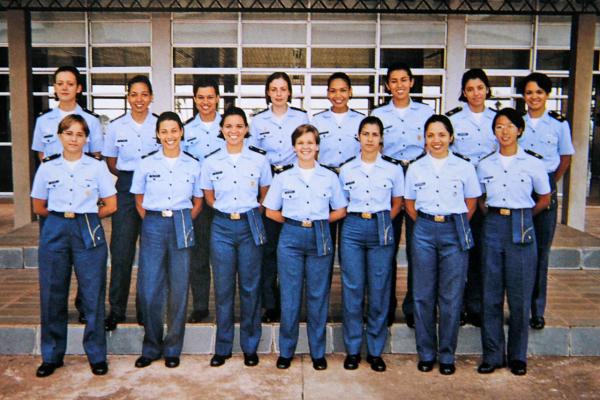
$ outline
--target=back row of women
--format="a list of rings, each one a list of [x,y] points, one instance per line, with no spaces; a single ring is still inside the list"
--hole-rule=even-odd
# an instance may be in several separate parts
[[[104,137],[96,117],[75,103],[82,86],[78,70],[63,66],[55,72],[55,91],[60,106],[37,119],[33,147],[44,160],[35,177],[32,193],[34,211],[45,219],[41,227],[39,253],[43,359],[36,376],[47,376],[62,366],[66,346],[67,302],[72,265],[78,278],[80,318],[86,323],[83,342],[93,374],[107,373],[105,333],[123,323],[137,236],[141,232],[137,294],[138,322],[145,327],[143,350],[135,365],[142,369],[163,356],[167,367],[179,366],[185,328],[189,281],[195,304],[189,322],[201,321],[207,315],[210,278],[209,253],[214,277],[217,335],[211,366],[222,366],[231,355],[234,336],[234,298],[238,279],[240,296],[240,340],[246,366],[258,365],[257,349],[261,335],[261,322],[272,322],[280,319],[278,369],[291,366],[298,338],[302,293],[306,289],[307,331],[314,369],[326,369],[325,338],[334,249],[339,242],[343,303],[344,369],[358,369],[366,320],[367,361],[375,372],[387,369],[382,354],[396,306],[396,260],[402,223],[405,218],[408,265],[408,290],[402,306],[407,325],[415,328],[419,371],[431,371],[438,360],[441,374],[452,374],[459,326],[467,322],[481,327],[483,358],[477,372],[489,373],[507,364],[515,375],[526,374],[528,327],[543,329],[548,258],[556,221],[556,183],[567,169],[573,152],[568,124],[561,115],[545,110],[552,83],[544,74],[534,73],[524,79],[520,88],[528,108],[525,119],[511,107],[496,111],[484,107],[491,94],[488,78],[480,68],[464,73],[460,100],[467,104],[442,115],[409,97],[415,80],[408,65],[390,66],[385,81],[392,100],[367,117],[347,107],[352,95],[351,79],[344,73],[334,73],[328,80],[328,98],[333,106],[309,120],[305,112],[289,106],[293,90],[288,74],[277,72],[268,77],[264,91],[269,108],[255,115],[250,126],[243,110],[233,107],[218,115],[219,87],[211,80],[194,84],[194,101],[199,114],[184,125],[176,113],[151,114],[152,86],[145,76],[135,76],[127,85],[130,112],[111,122]],[[105,320],[107,246],[99,219],[112,214],[110,312]],[[503,332],[503,307],[505,291],[510,311],[508,345]],[[115,191],[109,171],[118,177]],[[162,335],[165,310],[168,332]]]

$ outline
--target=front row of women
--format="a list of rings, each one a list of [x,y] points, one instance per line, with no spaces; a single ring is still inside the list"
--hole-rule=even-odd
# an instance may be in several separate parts
[[[483,159],[477,168],[448,150],[454,138],[452,125],[445,116],[431,115],[424,127],[427,152],[411,164],[405,177],[398,161],[380,154],[384,129],[378,117],[365,117],[359,127],[360,156],[345,163],[337,174],[315,162],[319,147],[319,131],[311,125],[300,125],[290,137],[298,160],[273,177],[263,150],[243,144],[249,129],[244,110],[233,107],[226,111],[220,124],[226,145],[206,158],[202,165],[179,148],[184,128],[176,113],[167,112],[158,117],[156,135],[163,148],[147,155],[135,172],[131,188],[139,214],[143,218],[138,283],[145,330],[142,353],[134,365],[142,369],[163,356],[167,367],[178,367],[183,343],[191,246],[195,246],[192,221],[201,212],[202,196],[215,211],[210,242],[216,297],[217,338],[211,366],[222,366],[232,353],[234,333],[234,299],[237,279],[240,293],[240,341],[246,366],[258,365],[257,349],[261,335],[260,302],[260,262],[266,237],[261,215],[265,207],[267,217],[283,224],[277,250],[281,292],[281,319],[277,368],[288,369],[293,359],[298,339],[301,302],[306,284],[307,332],[313,367],[319,371],[328,367],[325,357],[326,325],[333,253],[329,224],[342,219],[340,245],[343,299],[343,336],[347,354],[343,368],[356,369],[361,361],[364,306],[367,295],[366,332],[367,361],[375,372],[387,369],[381,356],[388,334],[386,322],[394,245],[392,220],[401,210],[403,196],[407,213],[415,223],[412,245],[416,335],[419,370],[428,372],[438,360],[440,373],[451,374],[455,372],[454,360],[469,251],[473,244],[469,220],[478,204],[485,214],[483,241],[483,360],[477,372],[490,373],[508,362],[513,374],[525,374],[529,310],[534,281],[536,253],[532,216],[549,206],[550,186],[541,161],[519,148],[517,141],[524,129],[524,119],[512,108],[498,111],[492,124],[500,149]],[[41,232],[39,247],[43,359],[36,376],[46,377],[62,366],[66,347],[68,281],[74,264],[88,321],[82,341],[94,375],[107,373],[105,332],[103,325],[107,250],[100,219],[116,211],[115,191],[107,165],[82,153],[89,131],[85,119],[73,114],[62,121],[57,130],[65,151],[44,161],[36,175],[32,191],[34,213],[48,217]],[[503,332],[503,303],[506,290],[510,312],[508,347]],[[167,334],[162,335],[165,310],[167,317]]]

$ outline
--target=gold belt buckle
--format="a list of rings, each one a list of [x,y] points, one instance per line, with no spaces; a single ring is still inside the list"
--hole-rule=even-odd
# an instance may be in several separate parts
[[[233,220],[239,220],[241,219],[240,214],[240,213],[235,212],[237,213],[230,213],[230,219]]]
[[[307,228],[311,228],[312,226],[312,221],[308,220],[303,220],[302,223],[302,227]]]
[[[173,214],[172,210],[165,210],[161,211],[161,216],[164,217],[172,217],[173,215]]]
[[[500,208],[499,212],[500,212],[501,215],[506,216],[510,216],[511,214],[511,210],[509,209],[504,208]]]
[[[76,216],[74,212],[64,212],[64,218],[69,219],[74,219]]]
[[[369,212],[365,212],[361,213],[361,218],[366,219],[370,219],[372,218],[372,214]]]
[[[435,215],[434,217],[434,221],[437,222],[445,222],[445,216],[441,215]]]

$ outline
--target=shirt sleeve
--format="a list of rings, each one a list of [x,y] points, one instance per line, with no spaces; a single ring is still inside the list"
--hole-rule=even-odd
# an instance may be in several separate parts
[[[413,185],[414,183],[414,167],[415,166],[411,165],[408,168],[407,173],[405,179],[404,194],[404,198],[410,200],[416,200],[416,192]]]
[[[46,169],[43,164],[42,164],[38,169],[35,175],[32,187],[31,196],[33,198],[47,200],[48,198],[48,191],[47,186],[46,172],[45,174]]]
[[[106,157],[118,157],[118,149],[116,145],[116,131],[112,122],[108,127],[102,150],[102,155]]]
[[[466,165],[464,173],[464,194],[465,198],[475,198],[481,196],[482,193],[478,177],[476,171],[474,167],[471,163],[465,161],[465,165]]]
[[[273,179],[266,196],[263,202],[263,206],[272,210],[282,210],[282,180],[281,175],[276,175]]]
[[[330,180],[331,180],[332,191],[332,195],[330,199],[330,205],[333,210],[341,209],[347,206],[348,202],[342,190],[342,187],[338,178],[336,174],[332,172]]]
[[[477,177],[480,183],[480,185],[481,195],[486,194],[486,188],[484,183],[483,182],[482,177],[485,176],[484,166],[485,164],[480,162],[477,167],[476,169]]]
[[[349,202],[350,198],[350,193],[349,191],[345,189],[346,174],[345,170],[347,169],[343,168],[341,170],[338,178],[342,189],[342,191],[347,201]]]
[[[201,168],[199,164],[200,163],[197,163],[194,169],[195,179],[194,178],[193,192],[193,196],[197,198],[201,198],[205,196],[204,195],[202,189],[203,189],[201,183]]]
[[[572,143],[571,132],[568,122],[566,121],[561,123],[559,134],[558,149],[559,155],[571,155],[575,153],[575,150]]]
[[[41,122],[39,117],[38,117],[35,124],[32,142],[32,150],[36,151],[41,152],[44,150],[42,139]]]
[[[116,194],[115,185],[113,179],[113,175],[110,173],[106,163],[103,161],[99,161],[98,176],[97,174],[98,191],[100,198],[105,198]]]
[[[551,189],[548,175],[546,172],[545,167],[542,161],[536,159],[536,165],[532,169],[531,173],[532,173],[533,186],[534,192],[540,195],[544,195],[550,193]]]
[[[203,189],[210,190],[214,190],[214,188],[211,180],[210,179],[210,162],[204,162],[202,165],[200,172],[200,187]]]
[[[263,187],[272,185],[271,184],[273,179],[272,176],[270,165],[266,156],[262,158],[262,164],[260,174],[259,186]]]
[[[89,146],[91,152],[101,152],[103,149],[104,136],[103,133],[102,126],[98,118],[94,118],[92,124],[90,124],[90,129]]]
[[[130,192],[134,194],[145,194],[145,184],[146,172],[144,166],[144,159],[138,165],[134,171]]]
[[[404,176],[403,169],[398,165],[396,166],[395,167],[395,174],[393,184],[392,197],[400,197],[404,196],[405,190]]]
[[[249,146],[260,147],[258,137],[258,133],[257,122],[255,119],[250,125],[249,133],[250,135],[251,136],[246,139],[248,147]]]

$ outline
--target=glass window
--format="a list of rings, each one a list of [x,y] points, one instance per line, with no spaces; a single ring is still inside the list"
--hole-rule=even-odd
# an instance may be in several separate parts
[[[35,47],[31,49],[31,57],[32,67],[49,68],[56,68],[63,65],[73,65],[79,68],[85,68],[86,64],[86,51],[85,47]]]
[[[10,171],[10,173],[4,173],[0,174],[0,192],[13,192],[12,169],[12,150],[11,146],[0,146],[0,171]]]
[[[32,21],[31,25],[32,35],[32,44],[36,45],[57,44],[85,44],[86,42],[85,22],[50,22]]]
[[[92,49],[92,62],[94,67],[114,67],[121,66],[125,67],[134,66],[150,66],[150,47],[96,47]]]
[[[381,23],[381,45],[401,45],[399,46],[414,45],[421,46],[430,45],[445,46],[446,42],[446,24],[433,21],[416,20],[412,22]]]
[[[306,44],[306,24],[276,24],[275,23],[244,23],[242,27],[242,43],[245,45],[257,45],[264,44],[283,45]]]
[[[367,114],[372,106],[373,102],[374,82],[374,76],[362,75],[350,75],[352,83],[352,89],[353,95],[349,102],[349,107],[365,114]],[[311,102],[311,112],[313,116],[316,113],[330,108],[331,104],[327,98],[327,82],[329,75],[313,75],[312,80],[311,93],[312,97]]]
[[[384,68],[397,63],[405,63],[412,68],[444,68],[444,49],[382,49],[381,52],[380,63],[380,67]]]
[[[231,12],[221,12],[223,13],[216,12],[212,13],[206,12],[186,12],[184,13],[173,13],[172,17],[174,21],[182,21],[180,20],[189,21],[213,21],[217,20],[222,21],[230,21],[228,20],[237,21],[238,19],[238,14]]]
[[[222,44],[237,45],[237,23],[204,23],[173,23],[173,41],[175,45],[180,44],[190,44],[209,45]]]
[[[433,108],[437,112],[441,112],[441,92],[443,79],[442,76],[436,75],[415,75],[413,88],[411,90],[411,99],[427,104]],[[380,83],[379,92],[387,95],[384,97],[382,96],[379,101],[379,104],[383,104],[389,101],[390,97],[385,86],[386,78],[385,76],[380,76]]]
[[[347,69],[354,68],[373,68],[375,63],[374,59],[375,53],[374,49],[340,48],[312,48],[312,67],[317,68],[343,68]]]
[[[4,16],[3,13],[0,13],[0,44],[6,44],[8,43],[7,24]]]
[[[466,68],[503,69],[530,69],[530,50],[506,50],[484,49],[467,49],[467,53]]]
[[[551,24],[545,23],[541,23],[538,25],[537,38],[537,45],[540,47],[570,47],[570,40],[571,28],[570,23],[555,23]]]
[[[8,47],[0,47],[0,68],[8,68]]]
[[[530,17],[510,16],[495,17],[485,16],[469,16],[467,26],[467,46],[474,46],[506,47],[519,46],[532,46],[532,39],[533,25]]]
[[[265,91],[265,83],[269,74],[242,75],[241,89],[240,91],[241,99],[238,105],[245,110],[249,116],[266,108]],[[290,74],[290,78],[292,82],[292,106],[303,108],[303,102],[302,98],[305,82],[305,76],[301,74]]]
[[[570,54],[569,50],[538,50],[537,55],[537,62],[536,69],[541,70],[569,70],[570,64]]]
[[[229,75],[225,74],[217,75],[213,74],[207,75],[177,74],[175,76],[175,94],[187,96],[192,96],[194,82],[200,78],[207,78],[215,80],[219,86],[219,91],[221,95],[228,93],[235,93],[237,88],[237,75]]]
[[[8,96],[0,96],[0,142],[11,142],[10,123],[10,118],[9,120],[10,112],[10,100]],[[2,171],[8,171],[3,169]]]
[[[254,68],[306,68],[306,49],[302,48],[243,48],[243,67]]]
[[[312,45],[375,45],[376,24],[365,24],[347,23],[341,24],[337,23],[314,23],[312,26]]]
[[[8,74],[0,74],[0,92],[9,92],[9,78]]]
[[[97,96],[98,95],[106,94],[113,95],[120,95],[125,96],[127,91],[126,84],[132,78],[137,75],[143,75],[148,76],[148,74],[142,73],[143,74],[133,73],[124,73],[120,74],[116,73],[112,74],[100,74],[96,73],[91,75],[92,88],[91,89],[93,94]]]
[[[32,79],[33,91],[36,92],[48,93],[53,91],[53,82],[54,84],[53,72],[48,74],[33,74]],[[86,87],[87,75],[82,72],[81,76],[83,84],[84,91]]]
[[[149,44],[151,41],[151,22],[124,21],[122,22],[93,22],[91,25],[91,39],[93,44]]]
[[[174,67],[187,68],[237,68],[237,48],[225,48],[221,47],[219,48],[173,48],[173,63]]]

